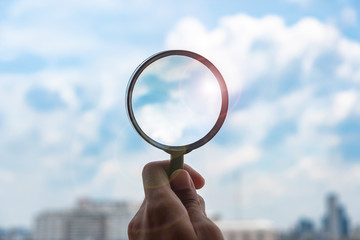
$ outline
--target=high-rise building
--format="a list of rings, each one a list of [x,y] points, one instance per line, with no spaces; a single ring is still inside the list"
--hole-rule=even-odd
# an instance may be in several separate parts
[[[4,230],[0,228],[0,240],[5,240],[6,235],[5,234],[5,230]]]
[[[304,217],[299,219],[295,226],[292,230],[285,232],[284,231],[281,235],[280,240],[317,240],[322,239],[319,233],[316,231],[314,222],[310,219]]]
[[[88,199],[84,199],[79,201],[75,208],[67,210],[55,211],[45,211],[37,216],[34,231],[34,240],[117,240],[123,240],[127,239],[127,226],[138,206],[124,202],[110,201],[93,201]]]
[[[314,224],[310,219],[305,218],[301,218],[296,225],[294,233],[296,237],[296,239],[316,239],[316,236]]]
[[[349,237],[349,220],[346,214],[344,207],[339,203],[338,202],[337,196],[335,194],[331,194],[327,197],[326,204],[326,213],[324,219],[324,234],[326,239],[333,240],[348,239]]]

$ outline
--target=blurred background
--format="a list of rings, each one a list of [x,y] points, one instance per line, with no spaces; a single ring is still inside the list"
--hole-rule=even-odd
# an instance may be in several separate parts
[[[222,73],[228,86],[230,95],[230,111],[223,127],[211,142],[185,156],[185,162],[200,172],[206,178],[206,185],[199,193],[205,198],[209,215],[216,220],[228,239],[304,239],[305,234],[310,239],[359,239],[360,206],[360,2],[355,0],[291,0],[217,1],[213,0],[183,1],[64,0],[60,1],[34,0],[0,0],[0,239],[26,239],[61,240],[105,239],[113,230],[111,240],[126,239],[126,225],[143,197],[141,175],[142,168],[148,161],[168,159],[168,155],[144,142],[129,123],[125,110],[125,90],[131,74],[144,59],[157,52],[169,49],[185,49],[197,52],[212,61]],[[75,229],[64,229],[70,225]]]

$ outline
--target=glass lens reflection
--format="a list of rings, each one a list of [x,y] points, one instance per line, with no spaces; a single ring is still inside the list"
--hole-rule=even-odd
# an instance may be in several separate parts
[[[132,99],[133,106],[133,110],[136,120],[143,131],[152,139],[160,143],[171,146],[178,146],[190,144],[204,137],[211,129],[214,125],[219,115],[221,107],[221,94],[219,85],[216,78],[208,68],[200,62],[194,59],[183,56],[170,56],[159,59],[151,64],[140,74],[134,87]]]

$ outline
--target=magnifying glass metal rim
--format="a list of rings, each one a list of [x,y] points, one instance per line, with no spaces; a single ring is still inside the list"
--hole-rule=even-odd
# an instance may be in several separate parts
[[[131,122],[135,129],[142,138],[149,143],[154,146],[172,155],[182,155],[188,153],[193,150],[205,144],[213,138],[217,133],[220,129],[225,120],[227,113],[229,101],[228,93],[225,81],[218,69],[206,58],[196,53],[190,51],[184,50],[168,50],[157,53],[151,56],[140,64],[136,69],[130,78],[127,88],[126,95],[126,104],[127,112]],[[217,80],[220,86],[222,102],[220,112],[217,120],[212,128],[205,136],[198,140],[192,143],[186,145],[174,146],[170,145],[166,145],[156,141],[147,135],[141,128],[137,122],[133,111],[132,104],[132,96],[135,85],[138,78],[147,66],[158,60],[168,56],[183,56],[192,58],[202,63],[213,73]]]

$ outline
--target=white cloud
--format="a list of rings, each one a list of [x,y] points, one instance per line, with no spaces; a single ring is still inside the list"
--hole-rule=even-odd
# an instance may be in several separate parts
[[[338,46],[337,44],[337,49],[339,53],[342,58],[342,63],[337,67],[336,72],[337,76],[340,78],[348,80],[353,81],[356,83],[360,83],[360,44],[346,39],[341,39],[340,38]]]
[[[350,199],[348,188],[348,179],[337,183],[335,179],[347,174],[351,168],[341,157],[338,147],[343,139],[334,131],[335,127],[349,117],[357,114],[358,96],[357,86],[359,71],[360,43],[344,38],[335,27],[323,23],[313,18],[304,18],[291,26],[286,26],[282,18],[271,16],[258,19],[241,14],[222,18],[216,28],[208,29],[196,19],[187,18],[180,21],[167,38],[167,47],[189,49],[208,57],[221,71],[227,83],[231,96],[230,101],[233,105],[224,127],[234,135],[231,139],[232,144],[239,143],[237,147],[232,146],[224,147],[220,150],[210,144],[212,155],[216,159],[222,159],[221,164],[213,162],[208,163],[207,174],[211,172],[212,184],[217,173],[220,179],[240,168],[247,169],[242,185],[244,189],[242,202],[247,204],[244,216],[251,217],[267,212],[269,218],[275,215],[282,217],[276,219],[279,224],[289,225],[289,213],[282,212],[287,199],[293,199],[299,206],[293,214],[306,214],[318,218],[321,213],[320,205],[315,203],[305,206],[298,199],[304,198],[321,200],[328,191],[336,190]],[[266,94],[275,90],[271,87],[286,84],[280,81],[281,75],[294,65],[299,66],[299,86],[288,92],[278,92],[267,99]],[[294,124],[293,132],[286,134],[282,142],[270,149],[263,142],[273,129],[289,122]],[[265,80],[269,82],[263,96],[249,95],[254,98],[245,106],[239,109],[233,108],[234,104],[246,100],[242,95],[252,88],[260,89]],[[319,61],[330,56],[340,60],[332,69],[319,68]],[[324,94],[318,94],[329,85],[337,86]],[[270,160],[277,169],[265,169]],[[203,193],[213,199],[215,194],[208,190]],[[252,154],[244,154],[243,148],[250,147]],[[337,76],[330,78],[328,71],[333,70]],[[349,207],[354,208],[354,201],[350,200]],[[351,175],[352,183],[356,182],[357,178]],[[329,80],[322,80],[323,76],[328,76]],[[225,187],[223,195],[230,188]],[[293,81],[288,77],[286,83]],[[353,183],[351,189],[357,188]]]
[[[315,60],[319,55],[336,47],[339,39],[339,33],[334,27],[324,24],[313,18],[304,18],[292,26],[287,27],[282,19],[276,16],[269,16],[259,19],[253,18],[243,14],[222,18],[218,27],[212,31],[208,30],[195,19],[187,18],[180,21],[174,31],[170,33],[167,39],[167,44],[168,48],[180,48],[189,49],[200,53],[209,58],[219,68],[227,82],[230,94],[234,94],[243,88],[246,88],[255,81],[257,77],[268,74],[281,72],[296,60],[300,60],[305,74],[310,71],[313,66]]]
[[[351,7],[346,7],[342,9],[340,14],[340,18],[343,24],[351,26],[356,24],[357,20],[357,14],[355,10]]]
[[[336,94],[334,98],[333,109],[333,114],[332,112],[334,122],[337,123],[347,118],[351,113],[354,109],[356,105],[359,101],[359,97],[358,93],[354,90],[346,90],[348,91],[343,91]]]
[[[307,108],[300,112],[298,112],[298,122],[299,132],[303,134],[305,133],[312,134],[316,133],[316,130],[322,127],[330,127],[340,123],[344,120],[349,116],[356,113],[357,100],[359,96],[355,90],[351,89],[349,90],[339,91],[329,98],[323,98],[312,96],[312,100],[309,100]]]
[[[330,177],[332,175],[327,171],[329,170],[327,166],[324,162],[319,163],[319,159],[314,158],[310,157],[305,157],[302,159],[300,159],[294,167],[288,170],[286,174],[288,178],[292,179],[300,177],[303,173],[307,174],[308,177],[312,180],[317,181],[321,180],[323,181]]]
[[[84,150],[101,141],[101,127],[108,121],[116,121],[108,117],[109,111],[113,111],[118,115],[125,115],[119,121],[114,134],[118,135],[116,145],[109,150],[104,150],[108,154],[113,153],[113,149],[123,145],[118,141],[126,141],[125,129],[130,126],[124,112],[124,98],[127,81],[133,70],[142,58],[143,53],[139,50],[124,58],[123,46],[109,47],[107,40],[98,41],[99,36],[93,29],[81,28],[82,23],[74,21],[74,17],[66,16],[66,11],[57,11],[55,6],[45,1],[37,1],[24,6],[0,24],[0,61],[11,61],[20,55],[29,53],[45,59],[46,63],[43,68],[31,73],[22,73],[20,64],[18,73],[0,73],[0,113],[2,117],[0,129],[0,143],[2,147],[0,151],[1,166],[9,166],[9,171],[0,171],[0,197],[2,201],[1,226],[29,225],[36,213],[44,208],[70,206],[74,199],[84,193],[88,195],[101,192],[101,188],[95,190],[82,183],[83,178],[92,178],[92,172],[88,169],[97,168],[96,157],[84,156]],[[42,112],[30,107],[26,94],[35,87],[57,94],[66,107],[52,111]],[[64,67],[58,66],[57,60],[70,55],[83,59],[83,65]],[[104,192],[103,196],[109,197],[114,195]],[[14,3],[15,7],[26,2]],[[59,2],[60,8],[67,6]],[[52,13],[60,16],[50,16]],[[99,1],[98,5],[105,5]],[[100,8],[94,7],[94,11]]]
[[[1,170],[0,168],[0,181],[1,183],[10,184],[14,179],[14,174],[12,172],[5,170]]]
[[[277,110],[274,105],[267,103],[263,102],[259,102],[254,104],[250,107],[240,111],[234,112],[230,115],[227,123],[233,131],[238,131],[239,135],[243,135],[246,136],[246,142],[251,143],[259,144],[266,136],[268,132],[279,120]]]
[[[339,66],[338,75],[351,81],[356,81],[360,56],[360,44],[341,37],[334,27],[322,23],[312,18],[305,18],[292,26],[286,27],[281,18],[273,16],[265,17],[261,19],[255,19],[245,15],[239,15],[223,18],[216,29],[209,31],[194,19],[185,19],[179,23],[177,27],[168,37],[167,44],[169,48],[184,48],[200,52],[212,59],[222,72],[228,85],[229,90],[233,95],[231,101],[236,102],[237,93],[242,91],[248,86],[255,84],[258,76],[267,76],[274,84],[278,84],[270,72],[282,72],[297,59],[302,64],[303,78],[312,72],[316,60],[324,54],[335,51],[342,58],[342,62]],[[263,103],[259,103],[236,113],[231,113],[229,123],[241,129],[246,129],[252,132],[249,142],[253,138],[262,139],[261,135],[265,135],[272,125],[285,118],[284,111],[292,111],[296,114],[302,113],[303,104],[309,104],[313,110],[306,110],[304,117],[309,116],[307,122],[317,122],[317,126],[332,118],[335,124],[345,118],[350,112],[351,107],[356,99],[354,90],[348,90],[353,93],[347,98],[339,91],[335,97],[334,110],[329,109],[328,105],[322,100],[310,99],[316,97],[309,95],[309,90],[299,89],[300,96],[306,94],[301,100],[306,102],[293,103],[285,100]],[[259,42],[264,45],[260,50],[254,50],[254,44]],[[311,101],[319,103],[315,108]],[[192,32],[196,32],[197,36],[193,38]],[[314,88],[309,84],[308,89]]]
[[[39,55],[45,57],[54,57],[70,55],[87,54],[93,49],[99,47],[99,44],[94,36],[89,35],[88,33],[77,29],[67,28],[54,28],[51,26],[37,26],[37,25],[28,27],[22,26],[0,24],[0,34],[3,36],[0,41],[2,46],[1,51],[2,58],[9,59],[13,58],[22,53],[30,53]]]
[[[138,1],[127,2],[110,0],[100,1],[96,0],[84,1],[54,1],[50,2],[42,0],[30,1],[26,0],[19,0],[12,2],[4,17],[5,21],[0,22],[0,35],[2,36],[0,40],[0,59],[7,60],[13,59],[22,54],[33,54],[39,57],[43,57],[52,64],[56,64],[57,60],[62,57],[75,56],[80,58],[87,63],[96,61],[95,58],[101,58],[105,55],[110,58],[120,53],[125,55],[128,51],[135,55],[128,55],[129,59],[135,56],[138,49],[130,49],[134,44],[126,38],[122,37],[115,40],[108,36],[111,35],[118,36],[129,29],[130,25],[122,19],[130,11],[134,9],[140,12],[146,9],[145,4]],[[108,21],[103,19],[112,18]],[[106,61],[109,59],[105,58],[102,60]],[[142,18],[135,18],[140,21]]]
[[[99,0],[91,0],[84,2],[80,0],[76,0],[72,1],[68,0],[62,1],[55,1],[50,4],[44,0],[38,0],[30,1],[26,0],[22,0],[16,2],[15,6],[10,10],[10,16],[15,18],[21,16],[25,14],[33,14],[37,12],[40,12],[44,14],[55,14],[59,15],[63,17],[67,16],[66,13],[68,14],[74,11],[89,10],[97,11],[102,10],[111,10],[113,11],[121,9],[123,5],[122,1],[110,0],[101,1]],[[52,11],[57,10],[59,11]]]
[[[203,173],[209,178],[216,178],[220,176],[225,175],[234,170],[246,166],[250,165],[258,161],[262,155],[261,149],[254,145],[248,145],[229,148],[223,148],[211,143],[209,143],[205,148],[207,150],[193,150],[195,151],[190,153],[186,157],[192,159],[188,162],[191,166],[193,160],[208,159],[200,165],[198,170]]]
[[[264,205],[269,207],[270,202],[276,201],[279,198],[284,196],[284,190],[285,192],[284,186],[279,180],[274,178],[275,177],[269,176],[264,174],[263,176],[257,176],[258,178],[250,182],[244,186],[244,197],[243,203],[245,207],[253,206],[260,207]]]

